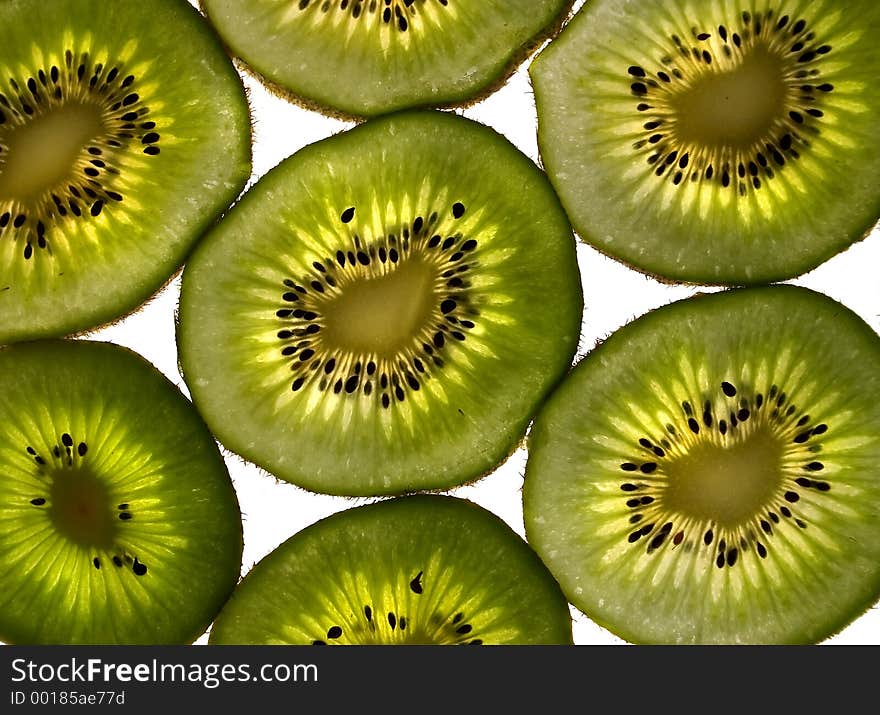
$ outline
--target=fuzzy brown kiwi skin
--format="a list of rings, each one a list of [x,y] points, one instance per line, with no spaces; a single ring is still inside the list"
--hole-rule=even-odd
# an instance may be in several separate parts
[[[536,53],[546,42],[554,40],[572,17],[572,8],[578,0],[566,0],[565,5],[553,22],[524,43],[510,55],[502,73],[496,78],[442,102],[394,106],[374,114],[358,114],[332,107],[295,93],[268,78],[237,56],[232,49],[220,38],[221,43],[239,71],[260,83],[273,95],[301,108],[321,114],[332,119],[347,123],[361,123],[372,117],[408,109],[465,109],[477,104],[504,87],[525,61]],[[213,25],[210,15],[205,5],[205,0],[198,0],[198,7],[209,22]]]

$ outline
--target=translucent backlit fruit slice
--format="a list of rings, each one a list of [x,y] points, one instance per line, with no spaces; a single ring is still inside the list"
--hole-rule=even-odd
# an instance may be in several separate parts
[[[281,478],[318,492],[371,495],[444,488],[474,480],[491,470],[517,446],[535,409],[571,364],[579,336],[583,301],[573,233],[552,189],[539,168],[501,136],[481,124],[442,112],[413,112],[377,119],[304,149],[264,177],[202,242],[183,273],[178,332],[181,365],[196,404],[223,445]]]
[[[559,26],[571,7],[571,0],[201,0],[203,8],[234,55],[282,94],[332,113],[360,116],[376,115],[410,107],[460,104],[488,94],[499,87],[520,62]]]
[[[855,619],[880,597],[880,530],[875,503],[880,497],[880,337],[855,314],[826,296],[789,285],[739,290],[689,299],[655,310],[619,330],[576,366],[533,423],[524,490],[526,535],[576,607],[621,637],[638,642],[681,643],[802,643],[822,641]]]
[[[526,543],[497,516],[467,501],[449,497],[420,495],[389,500],[340,512],[299,532],[256,565],[241,583],[213,625],[210,639],[212,644],[385,645],[431,645],[570,644],[572,640],[571,614],[557,583]]]
[[[236,584],[242,565],[242,524],[237,500],[224,462],[213,439],[189,401],[149,363],[125,349],[105,343],[38,341],[0,349],[0,534],[0,641],[17,644],[189,644],[205,631]]]
[[[241,80],[206,21],[184,0],[153,0],[149,2],[107,2],[103,0],[9,0],[0,4],[0,343],[77,333],[111,321],[136,309],[171,278],[201,234],[236,197],[250,173],[250,129],[248,109]]]
[[[714,284],[758,284],[788,279],[812,269],[867,235],[880,217],[880,154],[876,142],[880,102],[875,79],[880,71],[874,28],[880,24],[880,5],[873,0],[839,1],[768,0],[764,2],[673,0],[646,3],[639,0],[591,0],[531,66],[539,120],[539,141],[543,162],[580,236],[599,250],[646,273],[678,281]]]

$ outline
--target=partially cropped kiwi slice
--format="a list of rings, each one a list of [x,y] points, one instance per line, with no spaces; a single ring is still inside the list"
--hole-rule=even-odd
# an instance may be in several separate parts
[[[212,626],[211,644],[376,645],[430,645],[571,644],[572,636],[571,613],[558,585],[530,547],[501,518],[470,502],[448,496],[421,495],[388,500],[340,512],[302,530],[261,560],[243,580]]]
[[[0,351],[0,641],[17,644],[190,644],[205,631],[239,579],[242,554],[242,524],[237,500],[224,462],[213,439],[189,401],[166,378],[140,356],[112,344],[71,341],[21,343]]]
[[[880,527],[876,507],[880,493],[880,337],[854,313],[828,297],[796,286],[773,286],[695,297],[655,310],[619,330],[577,365],[533,423],[524,487],[525,534],[561,584],[570,601],[594,620],[629,641],[668,643],[801,643],[821,641],[852,621],[880,597]]]
[[[522,60],[556,30],[572,6],[572,0],[201,0],[201,5],[233,54],[271,86],[290,98],[332,114],[370,116],[415,106],[449,106],[474,100],[497,89]]]
[[[720,0],[714,3],[694,0],[590,0],[531,66],[539,119],[539,141],[543,162],[580,236],[601,251],[644,272],[672,280],[711,284],[753,284],[784,280],[812,269],[868,234],[880,216],[880,152],[877,147],[880,100],[876,79],[880,71],[875,28],[880,24],[880,4],[872,0]]]
[[[113,320],[137,308],[171,278],[198,237],[236,197],[250,173],[250,123],[242,82],[207,22],[184,0],[152,0],[141,2],[108,2],[104,0],[7,0],[0,4],[0,343],[76,333]]]
[[[542,172],[504,138],[481,124],[443,112],[419,111],[376,119],[303,149],[260,180],[201,243],[183,273],[177,344],[184,377],[207,423],[225,446],[281,478],[322,493],[371,495],[446,488],[479,478],[507,456],[521,440],[535,408],[571,365],[579,336],[583,302],[573,234],[559,202]]]

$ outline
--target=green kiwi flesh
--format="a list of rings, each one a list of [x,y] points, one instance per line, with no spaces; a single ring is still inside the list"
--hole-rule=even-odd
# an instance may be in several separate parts
[[[362,496],[448,488],[482,477],[517,447],[537,406],[572,364],[579,337],[583,303],[574,235],[549,181],[530,159],[490,128],[450,113],[417,110],[375,119],[305,148],[264,176],[205,238],[184,269],[178,317],[178,348],[182,372],[197,407],[224,446],[278,477],[317,492]]]
[[[242,82],[206,20],[186,0],[152,0],[148,2],[107,2],[103,0],[9,0],[0,4],[0,343],[78,333],[112,321],[138,308],[173,276],[200,235],[236,197],[250,174],[250,118]]]
[[[188,644],[205,631],[232,591],[241,572],[242,526],[238,503],[224,461],[213,439],[189,401],[158,371],[137,354],[108,343],[77,341],[36,341],[0,349],[0,535],[0,641],[15,644]]]
[[[211,644],[374,645],[431,645],[572,644],[572,623],[568,604],[550,573],[519,535],[494,514],[468,501],[447,496],[421,495],[392,499],[339,512],[300,531],[257,564],[241,582],[211,628]]]
[[[655,310],[625,326],[580,361],[537,416],[530,434],[523,498],[526,536],[576,607],[620,637],[639,643],[815,643],[835,634],[880,598],[880,527],[876,509],[880,487],[880,337],[848,308],[821,294],[791,285],[741,289],[687,299]]]
[[[725,0],[709,3],[686,0],[590,0],[531,66],[539,123],[539,142],[543,163],[580,237],[602,252],[641,271],[670,280],[704,284],[744,285],[781,281],[806,273],[869,234],[880,215],[880,153],[877,149],[880,95],[875,86],[880,67],[874,30],[880,23],[880,4],[872,0]]]
[[[328,113],[349,116],[371,116],[411,107],[459,105],[496,90],[523,59],[556,30],[571,8],[572,0],[310,0],[201,0],[201,6],[233,54],[278,92]]]

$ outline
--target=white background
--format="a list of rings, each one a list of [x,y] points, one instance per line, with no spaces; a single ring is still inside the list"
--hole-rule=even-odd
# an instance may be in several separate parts
[[[244,516],[244,571],[293,534],[328,514],[368,501],[316,495],[278,480],[227,452],[227,461]],[[585,301],[580,355],[586,353],[597,341],[648,310],[698,292],[698,288],[663,285],[598,254],[581,243],[579,257]],[[295,106],[269,94],[256,82],[245,76],[252,107],[255,135],[253,181],[303,146],[343,130],[351,126]],[[876,230],[870,237],[802,278],[792,282],[821,291],[850,307],[880,333],[880,231]],[[178,372],[174,333],[174,318],[179,292],[179,277],[141,311],[120,323],[92,334],[90,338],[112,341],[135,350],[153,363],[186,393],[186,388]],[[499,130],[533,160],[538,161],[535,108],[524,64],[510,82],[496,94],[461,113]],[[449,492],[472,500],[499,515],[522,536],[521,491],[526,452],[519,450],[499,469],[476,484]],[[880,644],[880,609],[873,608],[828,642],[852,644]],[[572,609],[576,644],[613,644],[623,642]]]

